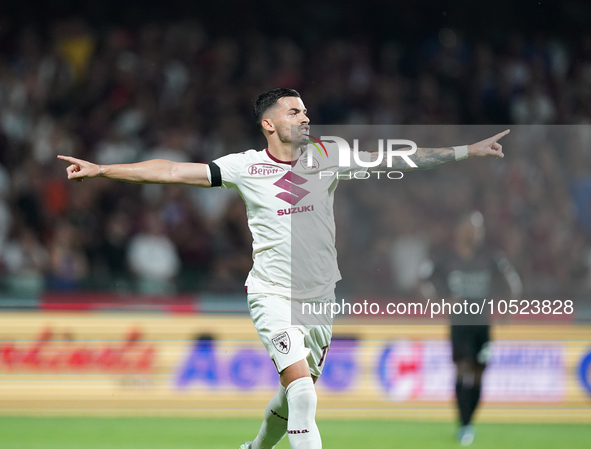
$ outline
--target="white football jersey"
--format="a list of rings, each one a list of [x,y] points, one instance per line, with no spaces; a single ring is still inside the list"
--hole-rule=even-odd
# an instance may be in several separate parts
[[[351,167],[338,167],[338,146],[325,144],[325,154],[310,145],[306,151],[312,151],[312,167],[308,167],[308,156],[305,152],[298,160],[291,162],[280,161],[272,156],[267,149],[260,151],[253,150],[224,156],[214,161],[220,168],[223,187],[237,189],[246,204],[248,224],[253,236],[253,266],[245,283],[248,293],[266,293],[301,299],[320,297],[332,293],[336,282],[341,279],[337,264],[337,254],[335,246],[335,227],[333,207],[334,192],[340,179],[353,178],[357,172],[365,172],[367,168],[359,167],[351,157]],[[371,161],[371,153],[360,152],[361,161]]]

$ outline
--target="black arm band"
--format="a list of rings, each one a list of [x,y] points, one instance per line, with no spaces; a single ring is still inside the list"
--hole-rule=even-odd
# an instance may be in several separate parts
[[[220,187],[222,186],[222,182],[221,171],[218,165],[211,161],[208,165],[210,169],[211,177],[211,186],[214,187]]]

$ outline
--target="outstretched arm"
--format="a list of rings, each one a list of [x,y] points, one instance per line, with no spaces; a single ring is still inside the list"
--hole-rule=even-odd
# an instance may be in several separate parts
[[[202,187],[211,187],[207,174],[207,165],[199,163],[180,163],[163,160],[153,160],[132,164],[98,165],[76,158],[65,156],[58,156],[58,158],[72,164],[67,167],[68,179],[81,181],[85,178],[101,177],[135,183],[185,184]]]
[[[462,154],[462,147],[428,148],[418,148],[414,154],[407,156],[418,167],[411,167],[402,157],[397,157],[392,160],[392,169],[400,171],[410,171],[420,169],[430,169],[442,164],[462,159],[466,157],[493,157],[500,158],[504,157],[502,150],[502,145],[497,142],[499,140],[510,132],[510,130],[506,130],[496,135],[476,143],[467,146],[465,154]],[[384,158],[382,166],[386,166],[388,158]]]

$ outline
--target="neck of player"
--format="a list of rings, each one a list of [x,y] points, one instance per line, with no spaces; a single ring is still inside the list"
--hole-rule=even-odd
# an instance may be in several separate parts
[[[277,159],[284,162],[295,161],[300,157],[304,150],[303,147],[296,146],[292,146],[291,142],[276,142],[268,141],[268,150],[271,155]]]

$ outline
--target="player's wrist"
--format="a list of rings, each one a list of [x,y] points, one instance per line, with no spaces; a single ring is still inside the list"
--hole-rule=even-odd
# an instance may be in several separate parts
[[[98,165],[98,172],[96,176],[97,177],[103,177],[105,174],[104,170],[104,166],[102,165]]]
[[[465,146],[457,146],[453,147],[455,159],[457,161],[464,159],[469,157],[469,149],[468,145],[463,145]]]

